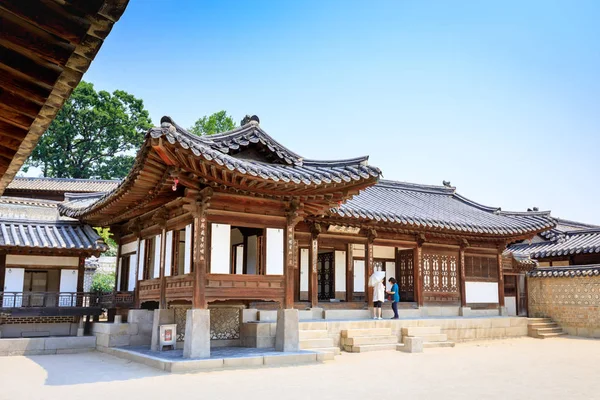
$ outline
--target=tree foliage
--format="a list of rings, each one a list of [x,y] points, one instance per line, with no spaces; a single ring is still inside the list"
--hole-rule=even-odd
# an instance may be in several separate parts
[[[134,152],[142,143],[146,131],[152,126],[148,111],[144,110],[143,101],[122,90],[116,90],[112,94],[106,91],[96,91],[91,83],[82,81],[75,89],[35,148],[27,163],[26,168],[30,166],[41,167],[44,176],[62,178],[99,178],[104,179],[121,178],[127,175],[134,161]]]
[[[222,110],[209,116],[205,116],[197,120],[194,125],[190,129],[191,132],[199,136],[210,135],[227,131],[234,129],[237,126],[232,117],[228,115],[226,111]]]
[[[109,228],[105,228],[97,227],[95,229],[98,234],[110,248],[107,251],[103,253],[106,256],[116,256],[117,254],[117,244],[111,237],[111,233]]]
[[[115,287],[115,272],[106,273],[108,272],[98,272],[93,275],[92,282],[90,289],[92,293],[109,293],[113,291]]]

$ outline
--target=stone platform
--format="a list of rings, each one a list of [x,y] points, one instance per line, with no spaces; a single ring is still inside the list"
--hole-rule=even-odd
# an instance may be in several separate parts
[[[23,356],[40,355],[63,354],[68,354],[94,351],[96,348],[96,337],[92,336],[64,336],[62,337],[58,336],[56,337],[22,338],[10,338],[0,339],[0,356]]]
[[[151,351],[149,346],[132,346],[116,348],[98,347],[99,351],[121,358],[136,362],[168,372],[190,372],[202,370],[215,370],[229,368],[242,368],[313,363],[321,362],[333,359],[333,355],[314,351],[302,350],[295,352],[280,352],[272,348],[259,349],[255,348],[231,347],[212,348],[210,358],[183,359],[183,350],[160,351]]]

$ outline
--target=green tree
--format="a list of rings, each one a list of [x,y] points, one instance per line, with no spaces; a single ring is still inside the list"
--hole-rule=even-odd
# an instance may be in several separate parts
[[[197,120],[193,126],[189,130],[193,133],[199,136],[211,135],[231,130],[235,128],[236,124],[231,116],[227,115],[226,111],[222,110],[209,116],[205,116]]]
[[[127,175],[134,161],[134,152],[142,143],[146,131],[152,126],[148,111],[144,109],[143,101],[121,90],[116,90],[112,94],[106,91],[96,91],[91,83],[82,81],[75,89],[33,151],[26,165],[25,172],[29,166],[40,167],[45,177],[72,178],[100,178],[104,179],[121,178]]]
[[[113,291],[115,286],[115,272],[106,273],[108,272],[98,272],[93,275],[92,282],[90,289],[92,293],[109,293]]]
[[[95,229],[98,234],[110,248],[107,251],[103,253],[106,256],[116,256],[117,254],[117,244],[111,237],[111,233],[109,228],[105,228],[97,227]]]

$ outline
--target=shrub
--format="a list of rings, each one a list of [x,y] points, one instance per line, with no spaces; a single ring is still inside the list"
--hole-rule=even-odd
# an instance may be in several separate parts
[[[92,281],[91,287],[91,291],[95,293],[109,293],[113,291],[115,286],[115,273],[111,272],[111,273],[99,272],[94,275]]]

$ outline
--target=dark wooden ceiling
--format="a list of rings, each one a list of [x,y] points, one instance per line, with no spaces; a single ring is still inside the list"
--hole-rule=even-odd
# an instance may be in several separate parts
[[[117,20],[121,17],[129,0],[0,0],[0,195],[15,176],[73,89],[78,84]]]

